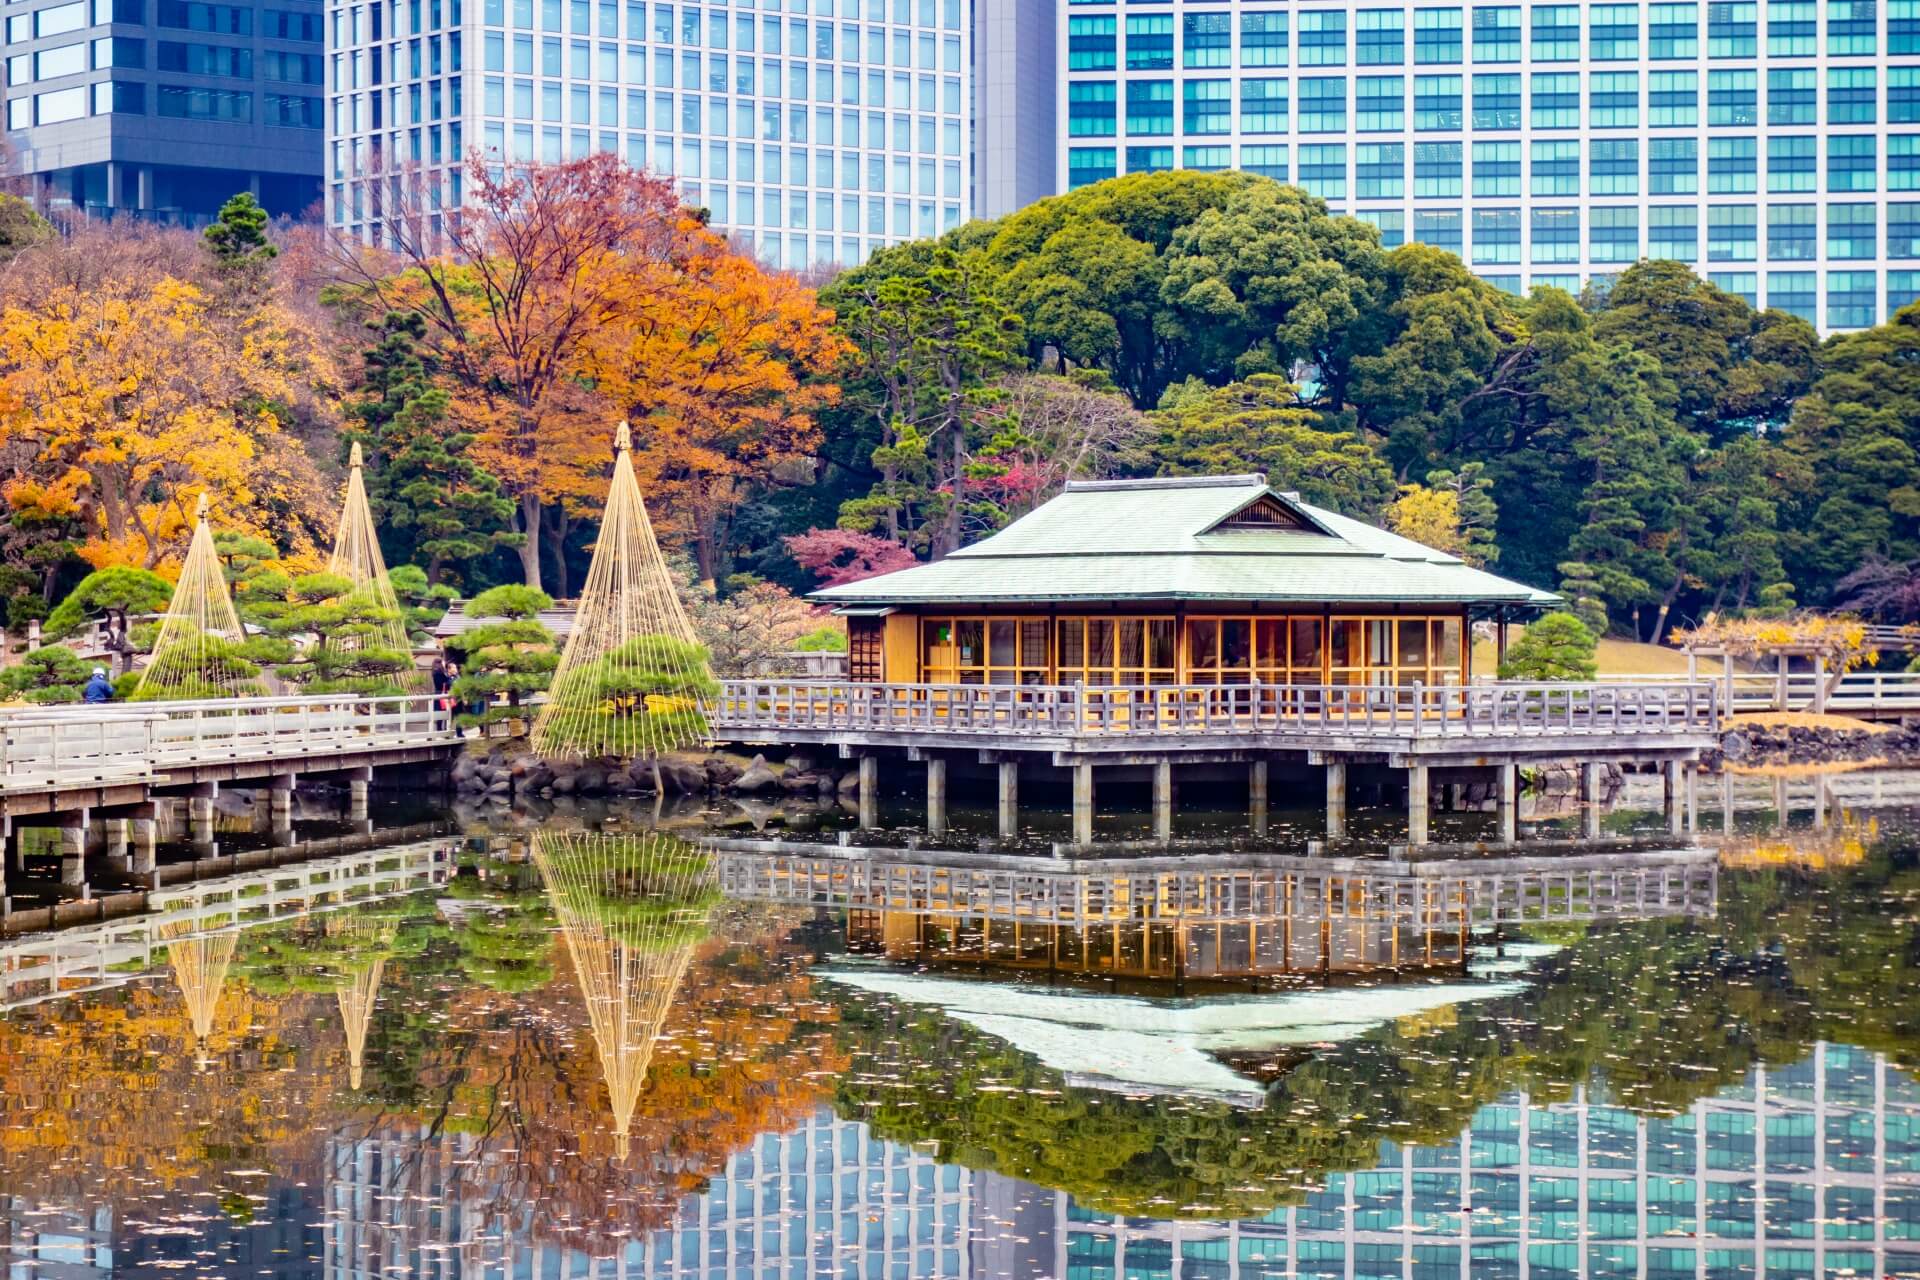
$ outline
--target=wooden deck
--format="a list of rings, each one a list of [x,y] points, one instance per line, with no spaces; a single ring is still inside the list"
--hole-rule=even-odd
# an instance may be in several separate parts
[[[1003,686],[802,681],[727,681],[708,711],[715,738],[743,742],[826,743],[849,747],[960,748],[1053,753],[1064,759],[1156,751],[1177,754],[1224,749],[1371,753],[1411,759],[1484,754],[1487,750],[1528,755],[1695,751],[1716,743],[1721,717],[1711,683],[1682,681],[1563,684],[1481,683],[1462,687],[1281,685]]]

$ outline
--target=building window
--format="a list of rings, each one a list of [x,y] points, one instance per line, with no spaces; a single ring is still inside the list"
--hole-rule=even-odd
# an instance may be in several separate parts
[[[1346,66],[1346,14],[1342,11],[1306,11],[1299,14],[1298,43],[1299,63],[1303,66]]]
[[[1639,78],[1637,72],[1593,72],[1590,78],[1589,118],[1593,128],[1636,128],[1639,120]]]
[[[1405,129],[1404,102],[1404,76],[1360,76],[1356,82],[1355,116],[1357,132],[1399,132]]]
[[[1849,192],[1869,192],[1876,189],[1876,138],[1872,135],[1830,136],[1828,140],[1828,175],[1827,190],[1832,193]]]
[[[269,93],[263,95],[263,124],[273,127],[317,129],[323,128],[323,101],[320,97]]]
[[[1073,81],[1068,84],[1069,116],[1069,135],[1076,137],[1114,135],[1117,127],[1116,84],[1111,81]]]
[[[1827,326],[1831,329],[1857,329],[1871,327],[1875,322],[1878,289],[1877,272],[1869,271],[1837,271],[1827,273]],[[1772,1164],[1773,1133],[1769,1132],[1769,1164]]]
[[[1310,144],[1299,147],[1299,184],[1311,194],[1324,199],[1344,199],[1346,195],[1346,149],[1344,144]]]
[[[1637,196],[1639,192],[1639,145],[1637,139],[1595,139],[1590,144],[1589,191],[1596,196]]]
[[[1649,124],[1656,128],[1696,127],[1698,123],[1698,73],[1686,72],[1650,72],[1648,103]]]
[[[1131,81],[1127,81],[1127,133],[1131,136],[1152,136],[1171,135],[1174,131],[1174,117],[1173,82],[1164,80]]]
[[[159,0],[155,25],[218,34],[246,36],[252,34],[252,9],[238,6],[203,3],[192,0]],[[78,10],[84,6],[70,6]],[[42,14],[52,11],[42,10]]]
[[[1458,132],[1463,124],[1462,77],[1455,75],[1423,75],[1414,77],[1414,127],[1416,131],[1437,131]]]
[[[1920,259],[1920,203],[1890,203],[1887,208],[1887,256],[1891,258]]]
[[[1233,131],[1232,85],[1228,79],[1213,80],[1186,80],[1183,87],[1184,131],[1191,135],[1227,134]]]
[[[1248,12],[1241,16],[1241,67],[1285,67],[1288,62],[1288,15],[1284,12]]]
[[[77,86],[34,95],[34,123],[40,125],[51,125],[84,117],[88,110],[89,94],[86,86]]]
[[[1697,141],[1691,138],[1655,138],[1649,142],[1648,173],[1648,188],[1651,195],[1697,194],[1698,190],[1698,172]]]
[[[1129,17],[1126,21],[1126,65],[1129,70],[1158,70],[1171,69],[1174,65],[1173,32],[1173,18],[1169,15],[1150,15],[1139,17]]]
[[[1758,76],[1756,71],[1716,71],[1708,73],[1708,125],[1713,126],[1754,126],[1759,122],[1758,97]]]
[[[1818,166],[1817,139],[1811,136],[1788,136],[1768,138],[1769,191],[1775,193],[1793,193],[1816,191]]]
[[[1069,17],[1068,26],[1069,71],[1110,71],[1116,69],[1116,18],[1109,16]]]
[[[1814,205],[1771,205],[1768,210],[1768,236],[1767,257],[1769,261],[1813,261],[1818,255],[1816,210]]]
[[[1591,61],[1635,61],[1639,55],[1639,8],[1637,4],[1594,5],[1590,11],[1590,26],[1589,47]]]
[[[1173,170],[1175,153],[1172,146],[1131,146],[1126,149],[1127,173],[1134,174],[1163,172]]]
[[[1888,52],[1895,56],[1905,56],[1920,53],[1920,0],[1889,0],[1887,25],[1888,33]]]
[[[1401,65],[1405,62],[1404,11],[1399,9],[1360,10],[1356,20],[1355,57],[1357,65]]]
[[[1888,137],[1887,191],[1909,191],[1920,190],[1920,135],[1896,134]]]
[[[1520,260],[1520,212],[1516,209],[1475,209],[1473,213],[1472,244],[1472,260],[1474,264],[1517,264]]]
[[[1742,194],[1755,192],[1757,188],[1757,140],[1752,137],[1715,137],[1709,139],[1708,158],[1708,191],[1713,194]]]
[[[1462,11],[1457,8],[1423,8],[1415,10],[1415,63],[1422,65],[1457,65],[1463,61]]]
[[[1712,272],[1708,277],[1710,283],[1723,292],[1742,299],[1751,307],[1758,307],[1758,275],[1754,272]],[[1676,1217],[1673,1229],[1680,1230],[1688,1229],[1683,1223],[1690,1221]]]
[[[1521,60],[1521,44],[1520,11],[1517,7],[1492,7],[1476,6],[1473,11],[1473,58],[1476,63],[1513,63]]]
[[[1693,206],[1657,206],[1648,210],[1648,254],[1650,258],[1690,262],[1698,258],[1698,225],[1697,208]]]
[[[1401,143],[1379,144],[1367,143],[1356,146],[1355,169],[1355,196],[1359,199],[1401,199],[1404,195],[1405,145]]]
[[[1264,79],[1245,79],[1240,82],[1241,102],[1241,132],[1254,134],[1287,132],[1288,101],[1287,82],[1285,78]]]
[[[1920,66],[1897,66],[1888,69],[1887,122],[1895,124],[1920,123]]]
[[[1405,243],[1405,216],[1403,210],[1358,210],[1354,216],[1359,220],[1375,227],[1379,233],[1381,248],[1389,250],[1396,248]]]
[[[1708,212],[1708,261],[1752,262],[1757,258],[1757,210],[1753,205],[1741,206],[1711,206]]]
[[[1463,217],[1461,211],[1456,210],[1416,210],[1414,216],[1414,241],[1445,250],[1459,256],[1463,250]]]
[[[1577,263],[1581,256],[1579,212],[1577,208],[1535,208],[1531,215],[1530,255],[1532,264],[1556,264]]]
[[[253,75],[252,50],[230,46],[184,43],[162,40],[156,45],[156,69],[196,75],[251,79]]]
[[[1182,48],[1183,66],[1190,68],[1225,68],[1231,65],[1232,43],[1232,15],[1224,13],[1184,14],[1182,28]]]
[[[1521,178],[1521,145],[1517,142],[1474,142],[1472,153],[1472,170],[1473,196],[1478,197],[1516,197],[1520,194]]]
[[[1346,128],[1346,80],[1342,77],[1305,77],[1299,81],[1299,131],[1305,133],[1344,132]]]
[[[1591,260],[1596,263],[1632,263],[1639,259],[1639,209],[1634,207],[1596,207],[1590,211],[1589,243]]]
[[[1460,197],[1463,193],[1463,146],[1457,142],[1416,143],[1414,149],[1415,181],[1414,194],[1416,198],[1435,198]]]
[[[1519,129],[1521,124],[1520,78],[1517,74],[1478,74],[1473,77],[1472,128],[1476,131]]]
[[[1536,196],[1578,196],[1580,192],[1580,144],[1576,141],[1536,141],[1531,144],[1529,193]]]
[[[1242,146],[1240,167],[1244,171],[1284,182],[1289,181],[1288,147],[1284,144],[1261,144]]]
[[[1817,323],[1817,278],[1814,272],[1769,272],[1767,276],[1767,306],[1801,318],[1812,324]],[[1736,1184],[1709,1184],[1710,1192],[1744,1189],[1747,1199],[1744,1205],[1746,1231],[1753,1231],[1752,1182]],[[1741,1221],[1736,1217],[1716,1222],[1710,1213],[1709,1230],[1718,1235],[1734,1235],[1732,1228]],[[1710,1158],[1717,1153],[1710,1150]]]
[[[1693,3],[1678,4],[1654,4],[1649,7],[1648,41],[1650,58],[1654,60],[1690,60],[1698,57],[1698,5]]]
[[[94,115],[121,114],[140,115],[146,112],[145,84],[122,81],[99,82],[92,86]],[[320,127],[318,107],[319,99],[304,99],[315,104],[314,121],[310,127]]]
[[[156,112],[158,116],[224,123],[250,123],[252,119],[252,93],[163,84],[156,88]]]
[[[1068,177],[1070,189],[1080,187],[1115,176],[1117,171],[1117,152],[1115,147],[1069,148],[1068,159]]]
[[[1769,0],[1767,17],[1768,53],[1770,57],[1811,57],[1817,55],[1817,6],[1814,0]]]
[[[1580,10],[1578,6],[1556,5],[1537,5],[1531,11],[1531,57],[1534,62],[1563,62],[1578,61],[1580,56]]]
[[[1751,2],[1718,0],[1708,4],[1708,54],[1711,59],[1757,57],[1757,27],[1758,5]]]
[[[1813,69],[1770,69],[1768,73],[1767,102],[1768,125],[1814,125],[1817,119],[1817,71]]]
[[[1871,124],[1877,121],[1875,74],[1874,68],[1831,68],[1828,74],[1828,108],[1830,124]]]
[[[1827,0],[1827,52],[1833,56],[1872,56],[1876,51],[1876,0]]]
[[[1198,145],[1183,147],[1182,168],[1190,171],[1207,172],[1223,171],[1232,168],[1232,147],[1225,145]]]
[[[1846,203],[1828,205],[1826,209],[1827,221],[1826,254],[1829,260],[1871,260],[1878,256],[1877,209],[1873,204]]]
[[[1570,129],[1579,127],[1581,117],[1580,78],[1577,73],[1534,73],[1531,83],[1531,125],[1537,129]]]

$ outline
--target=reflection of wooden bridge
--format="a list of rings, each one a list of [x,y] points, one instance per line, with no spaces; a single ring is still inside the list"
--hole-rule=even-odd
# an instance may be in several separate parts
[[[442,884],[453,874],[457,840],[437,839],[156,891],[149,896],[150,911],[137,917],[24,938],[0,946],[0,1011],[124,983],[151,971],[170,944],[341,909]]]

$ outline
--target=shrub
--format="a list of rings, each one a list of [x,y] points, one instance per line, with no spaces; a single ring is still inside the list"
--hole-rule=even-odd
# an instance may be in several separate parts
[[[1500,679],[1552,681],[1584,681],[1593,679],[1597,671],[1595,634],[1581,619],[1570,613],[1554,613],[1544,617],[1527,627],[1518,641],[1509,648],[1506,659],[1499,667]]]

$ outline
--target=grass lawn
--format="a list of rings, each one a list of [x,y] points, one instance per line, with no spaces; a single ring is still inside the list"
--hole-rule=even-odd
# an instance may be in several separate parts
[[[1604,637],[1599,643],[1597,657],[1599,677],[1627,675],[1687,675],[1687,662],[1684,654],[1671,648]],[[1474,646],[1473,667],[1474,673],[1492,675],[1496,668],[1494,647],[1491,642],[1479,641]],[[1509,645],[1518,639],[1520,628],[1510,630]]]

